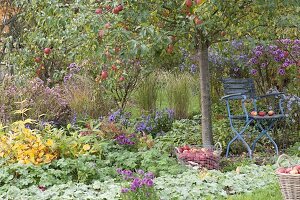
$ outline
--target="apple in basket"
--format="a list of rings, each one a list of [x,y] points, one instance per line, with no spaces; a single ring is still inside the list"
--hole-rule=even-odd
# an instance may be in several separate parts
[[[277,169],[277,173],[292,174],[300,174],[300,165],[295,165],[297,166],[286,168],[281,168]]]

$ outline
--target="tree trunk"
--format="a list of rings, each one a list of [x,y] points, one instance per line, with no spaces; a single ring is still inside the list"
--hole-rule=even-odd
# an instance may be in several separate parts
[[[201,120],[202,132],[202,142],[204,146],[213,144],[212,130],[211,109],[210,88],[210,76],[208,58],[208,44],[205,42],[201,42],[197,49],[198,61],[200,63],[198,63],[200,71],[199,75],[200,85],[201,103],[200,101],[201,107],[201,112],[202,116]]]

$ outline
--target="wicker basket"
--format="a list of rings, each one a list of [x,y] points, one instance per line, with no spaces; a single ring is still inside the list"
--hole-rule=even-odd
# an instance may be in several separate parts
[[[184,153],[180,152],[179,148],[175,148],[175,153],[179,163],[195,168],[205,168],[210,170],[213,169],[219,169],[220,156],[222,152],[222,147],[220,143],[219,142],[212,146],[204,146],[206,147],[201,146],[197,146],[193,145],[189,146],[190,148],[195,150],[194,155],[193,157],[192,155],[193,153],[189,153],[189,155],[185,156]]]
[[[280,164],[284,157],[288,162],[289,163],[289,167],[293,167],[290,162],[291,158],[288,156],[284,154],[283,154],[278,158],[277,163],[278,168],[276,171],[277,177],[278,175],[281,191],[283,195],[285,200],[300,200],[300,174],[292,174],[280,173],[279,170],[283,168]]]

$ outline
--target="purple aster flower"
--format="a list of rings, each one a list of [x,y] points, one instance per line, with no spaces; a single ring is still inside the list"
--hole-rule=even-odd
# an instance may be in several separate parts
[[[257,64],[258,62],[257,58],[252,58],[248,61],[252,64]]]
[[[122,188],[121,191],[121,193],[125,193],[129,192],[129,189],[127,188]]]
[[[112,113],[109,117],[109,121],[112,122],[114,122],[116,118],[117,117],[113,114]]]
[[[282,68],[281,67],[278,71],[278,72],[280,75],[284,75],[285,74],[285,70]]]
[[[185,67],[184,64],[180,64],[179,66],[179,70],[182,72],[183,72]]]
[[[152,187],[154,184],[152,179],[147,179],[146,184],[148,187]]]
[[[274,60],[277,62],[280,62],[282,60],[280,58],[276,56],[275,58],[274,56]]]
[[[251,72],[252,75],[256,75],[257,74],[257,70],[256,69],[252,69]]]
[[[258,57],[260,57],[262,55],[262,51],[255,51],[255,55]]]
[[[122,172],[123,172],[121,168],[117,168],[117,170],[116,170],[118,174],[122,174]]]
[[[262,63],[261,66],[263,68],[267,66],[267,63]]]
[[[300,44],[300,40],[299,39],[295,39],[294,42],[294,44],[298,44],[299,45]]]
[[[121,173],[123,173],[123,175],[128,176],[132,176],[133,172],[130,170],[125,170]]]
[[[145,178],[154,179],[155,176],[154,175],[152,172],[148,172],[147,173],[146,172],[144,176]]]
[[[138,172],[136,173],[143,175],[144,175],[145,172],[141,169],[140,169],[136,171]]]
[[[277,56],[281,59],[283,59],[285,56],[285,54],[283,53],[281,53]]]
[[[194,64],[192,64],[190,68],[190,72],[194,74],[196,72],[197,66]]]
[[[291,40],[289,39],[281,39],[283,40],[279,40],[284,44],[290,44],[291,42]]]
[[[256,46],[254,50],[257,51],[262,51],[263,50],[263,46],[261,45],[257,46]]]
[[[275,52],[275,51],[278,47],[274,45],[270,45],[269,48],[271,50]],[[273,52],[272,51],[272,53],[273,53]]]
[[[288,62],[284,62],[282,65],[283,68],[285,68],[289,66],[290,64]]]
[[[131,185],[130,190],[134,192],[135,190],[136,192],[137,187],[135,185]]]

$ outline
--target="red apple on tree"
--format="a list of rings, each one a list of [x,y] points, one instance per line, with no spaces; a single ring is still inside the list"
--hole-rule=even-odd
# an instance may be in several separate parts
[[[108,72],[105,70],[104,69],[101,73],[101,79],[103,80],[107,79],[108,75]]]
[[[124,81],[125,80],[124,76],[121,76],[119,79],[119,81]]]
[[[108,6],[107,4],[106,9],[108,12],[111,8],[111,6],[109,5]]]
[[[40,63],[42,59],[40,57],[36,57],[35,60],[36,63]]]
[[[108,29],[112,26],[111,25],[109,22],[105,24],[105,28]]]
[[[196,16],[194,19],[195,24],[198,25],[202,24],[204,22],[201,20]]]
[[[102,9],[101,8],[97,8],[95,11],[96,14],[102,14]]]
[[[223,38],[226,34],[226,32],[225,31],[221,31],[221,33],[220,33]]]
[[[200,5],[202,2],[202,0],[195,0],[196,5]]]
[[[44,51],[45,54],[48,55],[51,53],[51,49],[49,48],[45,48]]]
[[[191,7],[193,3],[192,0],[186,0],[186,2],[185,3],[188,8],[190,8]]]
[[[170,54],[173,52],[173,45],[171,44],[169,44],[167,49],[167,53]]]
[[[289,52],[288,51],[284,51],[284,56],[286,59],[289,55]]]
[[[118,5],[117,7],[119,11],[119,12],[123,10],[123,8],[124,10],[123,5],[119,4],[121,5]]]
[[[119,53],[121,49],[120,47],[115,47],[115,53]]]
[[[111,68],[113,71],[117,71],[117,66],[113,64],[111,67]]]
[[[104,30],[100,29],[98,32],[98,35],[101,39],[103,37],[105,33]]]

